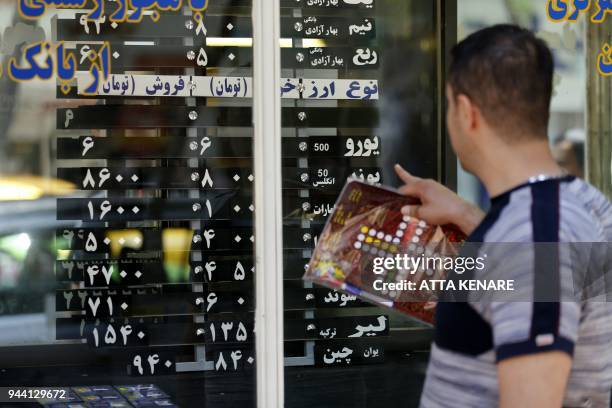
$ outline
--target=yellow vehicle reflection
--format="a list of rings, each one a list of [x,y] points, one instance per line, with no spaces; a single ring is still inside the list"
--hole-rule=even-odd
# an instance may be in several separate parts
[[[69,194],[75,190],[74,184],[62,180],[51,178],[46,178],[35,176],[0,176],[0,201],[11,201],[34,200],[47,196],[59,196]]]

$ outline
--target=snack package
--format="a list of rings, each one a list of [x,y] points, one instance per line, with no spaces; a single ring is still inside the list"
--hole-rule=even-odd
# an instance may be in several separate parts
[[[355,180],[349,180],[342,191],[318,241],[304,278],[321,285],[353,294],[364,300],[395,309],[429,324],[434,324],[434,310],[431,303],[437,301],[437,292],[430,282],[447,278],[442,262],[457,255],[457,243],[462,242],[465,237],[455,228],[428,225],[425,221],[402,215],[401,208],[407,205],[419,205],[418,200],[400,194],[394,189],[376,186]],[[400,285],[404,285],[405,290],[396,288]],[[420,284],[424,279],[428,285]]]

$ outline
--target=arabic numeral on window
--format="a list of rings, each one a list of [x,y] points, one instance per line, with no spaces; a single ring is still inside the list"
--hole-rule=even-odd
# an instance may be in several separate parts
[[[318,175],[318,177],[325,177],[329,176],[329,170],[327,169],[318,169],[317,173]]]
[[[314,146],[314,151],[317,152],[327,152],[330,150],[330,146],[329,143],[315,143]]]
[[[100,211],[99,220],[102,220],[107,213],[112,209],[112,207],[109,201],[105,200],[100,204],[99,209]],[[95,212],[94,205],[92,201],[88,201],[87,207],[89,212],[90,220],[93,220],[95,216]]]

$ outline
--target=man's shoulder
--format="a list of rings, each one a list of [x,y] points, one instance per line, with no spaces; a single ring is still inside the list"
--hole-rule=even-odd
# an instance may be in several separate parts
[[[603,193],[583,180],[576,178],[572,178],[558,183],[558,188],[553,189],[543,185],[528,185],[511,193],[508,198],[496,221],[489,229],[485,236],[485,242],[531,242],[537,239],[536,235],[544,229],[544,235],[557,236],[560,241],[612,241],[612,205]]]
[[[490,211],[497,211],[498,215],[495,221],[490,227],[484,236],[484,242],[530,242],[532,238],[531,220],[532,222],[532,204],[533,200],[529,186],[527,186],[510,192],[504,203],[502,208],[494,208]]]
[[[561,210],[564,215],[562,221],[573,227],[586,229],[591,228],[599,229],[605,234],[604,238],[608,241],[612,241],[612,204],[608,198],[598,189],[580,178],[575,180],[562,186],[560,190],[561,200]]]

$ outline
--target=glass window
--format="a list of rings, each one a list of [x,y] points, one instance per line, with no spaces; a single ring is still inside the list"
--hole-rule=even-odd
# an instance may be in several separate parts
[[[103,406],[256,407],[255,300],[257,274],[271,274],[270,270],[255,270],[255,249],[272,243],[255,239],[255,218],[282,226],[283,307],[277,311],[283,320],[285,400],[286,407],[390,407],[418,403],[432,332],[429,326],[336,292],[303,282],[302,274],[341,188],[349,177],[397,186],[392,164],[399,163],[414,174],[454,184],[455,161],[445,142],[443,73],[447,48],[453,42],[455,11],[447,2],[423,0],[280,0],[275,10],[272,2],[255,3],[250,0],[176,1],[182,7],[159,9],[101,0],[99,8],[50,6],[40,18],[24,19],[16,2],[0,4],[3,73],[0,86],[0,386],[62,387],[68,399],[37,401],[48,406]],[[280,87],[282,130],[256,137],[280,137],[259,154],[253,145],[258,111],[268,115],[275,105],[255,106],[256,94],[271,76],[273,60],[257,60],[255,33],[265,31],[267,19],[253,12],[254,7],[279,16]],[[283,213],[273,220],[253,201],[257,183],[265,183],[270,174],[256,174],[257,165],[278,159]],[[356,329],[374,324],[381,329],[370,337]],[[337,349],[350,348],[350,358],[331,358]],[[276,297],[273,287],[264,292]]]
[[[101,2],[105,14],[88,22],[88,9],[50,8],[40,20],[24,21],[17,12],[17,2],[2,3],[0,26],[3,35],[4,73],[0,85],[1,98],[0,263],[0,386],[65,387],[68,397],[54,402],[86,406],[221,406],[242,401],[254,407],[254,270],[252,109],[252,26],[250,1],[188,2],[179,10],[145,10],[138,24],[135,6],[121,22],[121,2]],[[19,83],[8,78],[8,60],[13,55],[25,80]],[[50,64],[58,64],[49,79],[26,80],[28,64],[35,64],[38,77],[49,77]],[[77,72],[75,80],[68,78],[72,62]],[[244,387],[242,392],[232,392],[237,383]]]
[[[446,168],[454,159],[447,156],[444,136],[442,72],[447,39],[441,22],[445,13],[455,14],[437,2],[375,0],[371,1],[297,1],[282,10],[281,22],[283,145],[284,264],[285,316],[285,407],[384,407],[417,405],[423,380],[432,328],[390,310],[372,306],[352,296],[306,283],[301,278],[323,227],[347,178],[353,177],[373,183],[398,185],[392,166],[399,163],[416,175],[454,183]],[[356,328],[372,326],[381,329],[366,334]]]

